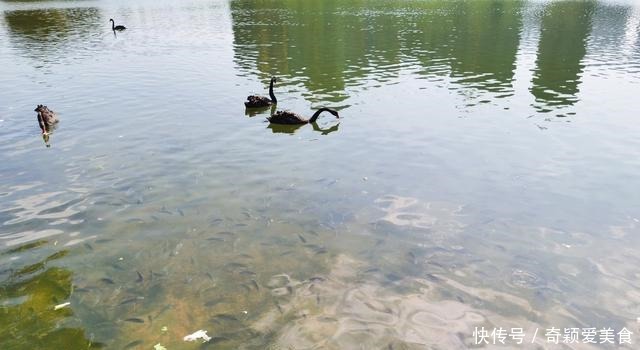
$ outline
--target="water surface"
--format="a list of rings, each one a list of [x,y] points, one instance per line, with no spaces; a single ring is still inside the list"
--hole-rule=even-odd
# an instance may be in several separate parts
[[[158,342],[169,349],[357,349],[447,349],[484,347],[473,339],[474,328],[525,328],[528,343],[517,348],[557,348],[542,335],[547,328],[625,328],[633,332],[632,343],[609,347],[636,348],[640,310],[638,235],[640,231],[640,127],[636,116],[640,106],[640,4],[626,1],[207,1],[69,1],[0,1],[0,206],[0,341],[3,349],[151,348]],[[339,109],[342,119],[323,114],[316,124],[297,128],[272,126],[264,122],[271,110],[246,112],[242,103],[249,93],[265,94],[270,76],[277,76],[278,107],[308,115],[321,106]],[[45,147],[32,109],[43,103],[59,113],[62,121]],[[203,328],[213,339],[205,344],[183,342],[182,337]],[[110,29],[110,17],[129,29],[115,35]],[[563,348],[591,348],[587,344],[570,343]],[[531,344],[534,329],[542,333]]]

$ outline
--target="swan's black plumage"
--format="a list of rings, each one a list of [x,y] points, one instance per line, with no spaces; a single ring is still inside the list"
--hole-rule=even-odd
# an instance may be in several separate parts
[[[321,113],[326,111],[330,113],[339,118],[338,112],[332,109],[326,108],[321,108],[315,112],[312,117],[308,120],[301,116],[295,113],[287,111],[278,111],[270,117],[267,118],[270,123],[279,124],[285,124],[290,125],[301,124],[314,123],[317,119]]]
[[[116,26],[114,21],[115,20],[111,19],[110,20],[112,24],[112,30],[114,31],[119,30],[117,31],[121,31],[126,29],[126,27],[122,25],[118,25]]]
[[[264,96],[252,95],[247,97],[247,101],[244,103],[246,108],[257,108],[266,107],[277,104],[277,100],[273,92],[273,84],[277,81],[275,77],[272,77],[270,83],[269,89],[269,93],[270,99]]]

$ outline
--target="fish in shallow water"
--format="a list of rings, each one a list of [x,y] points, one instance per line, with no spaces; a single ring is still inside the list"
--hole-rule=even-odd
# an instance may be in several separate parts
[[[259,291],[260,289],[260,288],[256,280],[254,279],[252,279],[251,282],[252,286],[257,290],[255,291]]]
[[[131,303],[138,302],[136,301],[141,300],[137,298],[139,297],[133,297],[135,298],[131,298],[123,301],[118,305],[125,305]]]
[[[210,322],[219,323],[222,321],[227,322],[233,322],[238,321],[237,317],[234,316],[230,314],[220,314],[216,315],[209,320]]]
[[[131,342],[126,345],[125,345],[123,349],[125,349],[125,350],[133,348],[144,343],[143,342],[142,340],[137,340],[132,342]]]
[[[249,267],[246,265],[241,263],[235,262],[229,262],[231,263],[227,263],[225,266],[235,269],[246,269]]]
[[[144,323],[144,320],[140,318],[135,318],[135,317],[133,318],[128,318],[124,320],[125,322],[140,323]]]

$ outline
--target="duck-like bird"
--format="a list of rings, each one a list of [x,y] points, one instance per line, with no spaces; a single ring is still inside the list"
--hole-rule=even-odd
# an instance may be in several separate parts
[[[270,81],[269,92],[269,98],[264,96],[252,95],[247,97],[247,101],[244,103],[246,108],[257,108],[266,107],[277,104],[277,100],[273,92],[273,86],[277,79],[273,76]]]
[[[339,118],[338,112],[332,109],[326,108],[321,108],[315,112],[311,118],[307,120],[303,117],[295,113],[287,111],[278,111],[270,117],[266,118],[270,123],[292,125],[301,124],[314,123],[322,112],[328,112],[332,114],[337,118]]]
[[[112,24],[112,30],[115,31],[121,31],[126,29],[126,27],[122,25],[118,25],[116,26],[114,21],[115,20],[111,19],[110,20]]]
[[[54,127],[59,121],[59,120],[55,112],[51,111],[47,106],[42,105],[38,105],[34,110],[38,113],[37,117],[39,125],[41,129],[43,135],[47,135]]]

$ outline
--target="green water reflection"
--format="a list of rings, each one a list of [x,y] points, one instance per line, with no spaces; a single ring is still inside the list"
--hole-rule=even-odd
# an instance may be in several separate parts
[[[103,22],[99,9],[94,7],[80,7],[78,8],[57,8],[35,9],[8,11],[3,12],[4,20],[11,42],[26,55],[41,62],[55,61],[67,55],[66,50],[87,46],[96,36],[96,30],[97,24]]]
[[[3,277],[0,286],[0,337],[4,349],[23,349],[27,346],[40,349],[76,349],[103,348],[102,344],[92,342],[88,339],[81,325],[74,327],[65,326],[65,321],[73,317],[74,313],[69,306],[55,311],[54,306],[67,302],[72,294],[73,273],[67,269],[49,265],[68,254],[68,250],[62,250],[49,256],[43,260],[26,266],[17,266],[11,269],[8,275]],[[31,243],[21,247],[12,249],[4,254],[11,254],[32,249],[37,245],[46,244],[43,240],[35,244]]]
[[[578,102],[577,94],[579,93],[580,76],[584,68],[583,60],[586,53],[586,47],[591,29],[592,18],[595,8],[595,2],[590,1],[582,2],[556,2],[548,5],[542,14],[540,39],[538,47],[536,66],[531,92],[535,97],[538,104],[538,109],[542,111],[552,111],[556,107],[569,106]]]
[[[418,0],[414,1],[157,0],[71,1],[0,1],[0,64],[11,72],[0,78],[0,348],[18,349],[152,348],[157,342],[170,349],[241,349],[470,348],[473,326],[523,327],[634,326],[640,310],[637,277],[639,156],[633,92],[640,82],[640,11],[637,5],[599,1]],[[277,109],[290,109],[308,117],[318,107],[338,107],[342,118],[322,117],[310,125],[271,125],[263,120]],[[50,148],[43,147],[32,108],[45,102],[62,115]],[[277,75],[278,107],[245,111],[242,102],[249,93],[266,94],[266,81]],[[201,328],[214,338],[206,344],[184,342],[182,338]],[[130,29],[114,37],[106,18],[117,18]],[[552,114],[572,117],[533,125]],[[72,304],[56,311],[53,306],[67,302]],[[612,99],[600,98],[610,88]]]
[[[309,90],[309,100],[327,99],[336,102],[347,99],[347,87],[387,81],[397,78],[403,70],[412,70],[429,77],[448,76],[466,86],[499,93],[501,98],[511,95],[516,58],[522,26],[523,1],[424,1],[410,2],[290,1],[267,2],[233,1],[231,7],[234,29],[235,60],[247,72],[257,69],[263,78],[275,73],[288,76],[283,84],[301,83]]]

